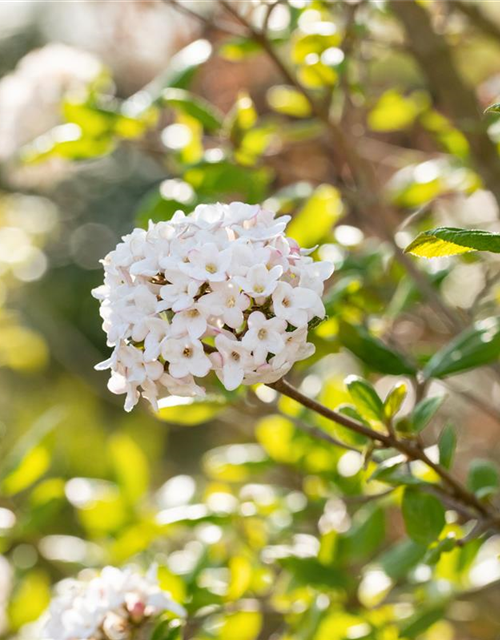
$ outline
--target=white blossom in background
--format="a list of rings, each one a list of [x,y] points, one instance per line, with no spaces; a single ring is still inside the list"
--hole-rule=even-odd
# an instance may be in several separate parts
[[[97,58],[90,53],[62,44],[53,43],[32,51],[22,58],[13,72],[3,77],[0,82],[0,160],[6,160],[16,153],[21,147],[60,123],[61,119],[61,102],[66,94],[81,91],[103,74],[104,68]]]
[[[323,318],[326,312],[321,299],[325,281],[333,271],[331,263],[314,261],[295,241],[284,234],[290,216],[275,218],[275,214],[260,207],[237,203],[228,204],[199,205],[190,216],[178,211],[169,222],[150,223],[148,230],[135,229],[102,261],[105,272],[104,284],[92,293],[101,303],[100,311],[109,346],[115,348],[110,358],[99,365],[97,369],[112,369],[108,387],[113,393],[126,394],[125,409],[129,412],[143,395],[156,409],[158,399],[166,395],[199,396],[205,392],[198,382],[213,370],[227,390],[233,390],[241,384],[273,383],[287,373],[295,362],[308,357],[314,352],[314,346],[307,342],[309,323],[316,318]]]
[[[146,624],[164,612],[169,612],[179,617],[184,617],[186,613],[183,607],[171,599],[168,593],[161,590],[157,578],[157,569],[153,565],[145,576],[130,568],[122,570],[109,566],[103,569],[100,575],[89,580],[63,580],[56,588],[56,595],[41,620],[41,640],[127,640],[139,626]]]

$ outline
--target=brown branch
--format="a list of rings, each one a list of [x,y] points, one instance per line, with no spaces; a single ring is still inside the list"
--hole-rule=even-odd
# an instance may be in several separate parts
[[[457,69],[450,50],[444,37],[434,31],[428,11],[414,0],[391,0],[390,7],[405,29],[408,44],[438,102],[447,112],[455,124],[463,133],[469,144],[472,163],[488,189],[493,193],[500,205],[500,159],[496,146],[487,134],[487,125],[483,118],[473,89],[465,83]]]
[[[463,513],[470,517],[474,517],[482,522],[486,527],[500,530],[500,515],[482,502],[445,468],[431,460],[423,449],[409,441],[399,439],[396,435],[388,434],[373,430],[344,415],[337,412],[306,396],[282,378],[277,382],[268,386],[299,403],[306,408],[371,440],[382,444],[386,447],[395,449],[401,453],[410,461],[421,461],[435,472],[441,479],[443,487],[436,486],[434,490],[438,492],[444,501],[451,500],[461,508]]]
[[[468,18],[471,24],[485,34],[500,43],[500,26],[491,20],[472,2],[465,2],[462,0],[452,0],[449,7],[461,13]]]

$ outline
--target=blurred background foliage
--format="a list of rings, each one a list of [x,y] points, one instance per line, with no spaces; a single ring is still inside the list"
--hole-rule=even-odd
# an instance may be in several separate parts
[[[2,637],[32,637],[29,625],[46,607],[54,581],[106,563],[158,562],[162,584],[191,611],[186,637],[201,640],[489,640],[500,634],[500,536],[474,538],[460,547],[453,541],[469,533],[451,509],[435,531],[425,532],[425,512],[412,530],[412,491],[406,489],[403,507],[409,537],[400,510],[404,469],[396,459],[384,466],[371,460],[363,441],[262,386],[226,395],[214,382],[208,402],[166,399],[158,417],[143,407],[127,416],[93,365],[108,356],[96,304],[89,293],[102,279],[99,261],[130,228],[190,210],[198,203],[239,199],[293,215],[289,234],[337,267],[326,297],[329,318],[313,332],[317,353],[293,372],[296,384],[331,407],[345,406],[373,426],[380,409],[343,381],[349,373],[368,377],[383,399],[396,385],[388,417],[400,410],[398,428],[419,435],[449,467],[458,435],[454,468],[482,498],[494,501],[499,476],[489,462],[499,455],[499,372],[476,367],[497,361],[500,350],[498,257],[477,254],[417,264],[400,253],[416,233],[442,224],[499,230],[500,167],[500,122],[497,114],[479,115],[500,93],[500,6],[493,2],[415,2],[291,0],[284,2],[176,3],[131,0],[117,3],[0,3],[0,403],[0,625]],[[381,189],[377,196],[354,180],[346,166],[351,145],[357,159],[369,164]],[[331,447],[296,429],[302,423],[324,427],[348,447]],[[330,118],[349,135],[349,149],[338,149],[326,122]],[[412,466],[412,476],[433,483],[430,470]],[[423,395],[440,400],[410,412]],[[464,327],[487,320],[450,344]],[[286,73],[265,52],[276,50]],[[234,10],[256,31],[250,37]]]

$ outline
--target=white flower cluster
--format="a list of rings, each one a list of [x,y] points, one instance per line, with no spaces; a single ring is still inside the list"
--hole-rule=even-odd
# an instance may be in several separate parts
[[[90,53],[62,44],[52,43],[30,52],[21,60],[15,70],[0,81],[0,159],[4,160],[18,151],[20,147],[59,124],[61,120],[61,101],[66,93],[84,89],[103,73],[103,67],[97,58]]]
[[[58,592],[44,617],[41,635],[44,640],[126,640],[132,637],[133,630],[165,612],[170,612],[179,617],[184,617],[186,613],[183,607],[170,599],[168,594],[160,589],[156,576],[157,570],[153,565],[145,576],[132,569],[122,570],[109,566],[104,568],[99,576],[89,580],[65,580],[58,585]]]
[[[275,218],[275,214],[260,207],[235,202],[229,205],[200,205],[188,217],[179,211],[169,222],[150,223],[148,230],[136,229],[104,259],[105,283],[92,293],[101,301],[101,314],[109,346],[115,347],[111,358],[96,367],[113,371],[108,387],[114,393],[126,393],[125,410],[131,410],[142,394],[156,408],[158,397],[169,394],[184,396],[204,395],[205,390],[195,382],[213,370],[229,391],[242,384],[271,383],[282,377],[296,362],[314,353],[314,346],[307,342],[308,324],[312,319],[325,317],[325,309],[321,299],[325,280],[332,274],[333,266],[327,262],[316,262],[293,240],[284,234],[290,216]]]

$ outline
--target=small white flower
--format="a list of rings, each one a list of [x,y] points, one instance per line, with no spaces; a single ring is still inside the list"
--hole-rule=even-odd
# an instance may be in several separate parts
[[[181,270],[195,279],[201,281],[216,282],[220,282],[226,279],[227,275],[227,270],[230,264],[232,253],[229,248],[221,251],[215,243],[209,243],[192,250],[189,254],[189,262],[180,264]]]
[[[235,284],[228,282],[222,282],[213,284],[211,288],[212,292],[201,297],[199,301],[199,305],[205,308],[207,312],[217,316],[221,316],[225,324],[234,329],[240,328],[244,320],[243,312],[250,306],[250,298],[239,291],[239,287]]]
[[[200,338],[207,330],[207,317],[209,310],[200,302],[193,305],[187,309],[176,314],[173,319],[172,324],[172,336],[182,336],[188,333],[189,337],[193,340]]]
[[[283,334],[286,329],[286,323],[283,319],[275,318],[267,319],[262,312],[256,311],[249,316],[248,323],[248,329],[242,339],[242,345],[253,353],[257,365],[265,363],[268,353],[277,354],[284,348],[284,343]]]
[[[245,346],[234,338],[231,339],[220,333],[215,339],[215,343],[218,353],[212,355],[216,368],[216,373],[227,390],[235,390],[242,382],[246,372],[253,369],[254,363],[252,356]]]
[[[175,378],[183,378],[190,374],[194,376],[202,377],[206,376],[211,368],[211,363],[204,351],[202,343],[198,340],[192,340],[188,337],[184,338],[168,339],[162,344],[162,355],[169,364],[169,374]]]
[[[295,362],[308,358],[315,352],[315,348],[313,344],[307,342],[307,327],[305,326],[285,334],[285,346],[283,350],[272,359],[271,363],[275,368],[280,368],[286,364],[292,364]]]
[[[269,296],[276,288],[278,281],[283,271],[282,267],[276,266],[269,270],[263,264],[257,264],[249,269],[245,277],[237,276],[234,279],[237,284],[240,285],[244,292],[251,296],[260,298]]]
[[[272,296],[273,305],[273,309],[276,316],[285,320],[295,327],[301,327],[307,325],[308,321],[315,317],[324,317],[325,313],[324,307],[318,295],[310,289],[302,287],[293,287],[289,284],[285,282],[280,282],[277,286]]]
[[[179,271],[171,270],[165,270],[163,277],[168,283],[160,288],[159,294],[163,302],[158,305],[158,312],[170,308],[175,312],[184,310],[194,303],[194,299],[199,289],[199,282],[195,282],[183,273]]]

